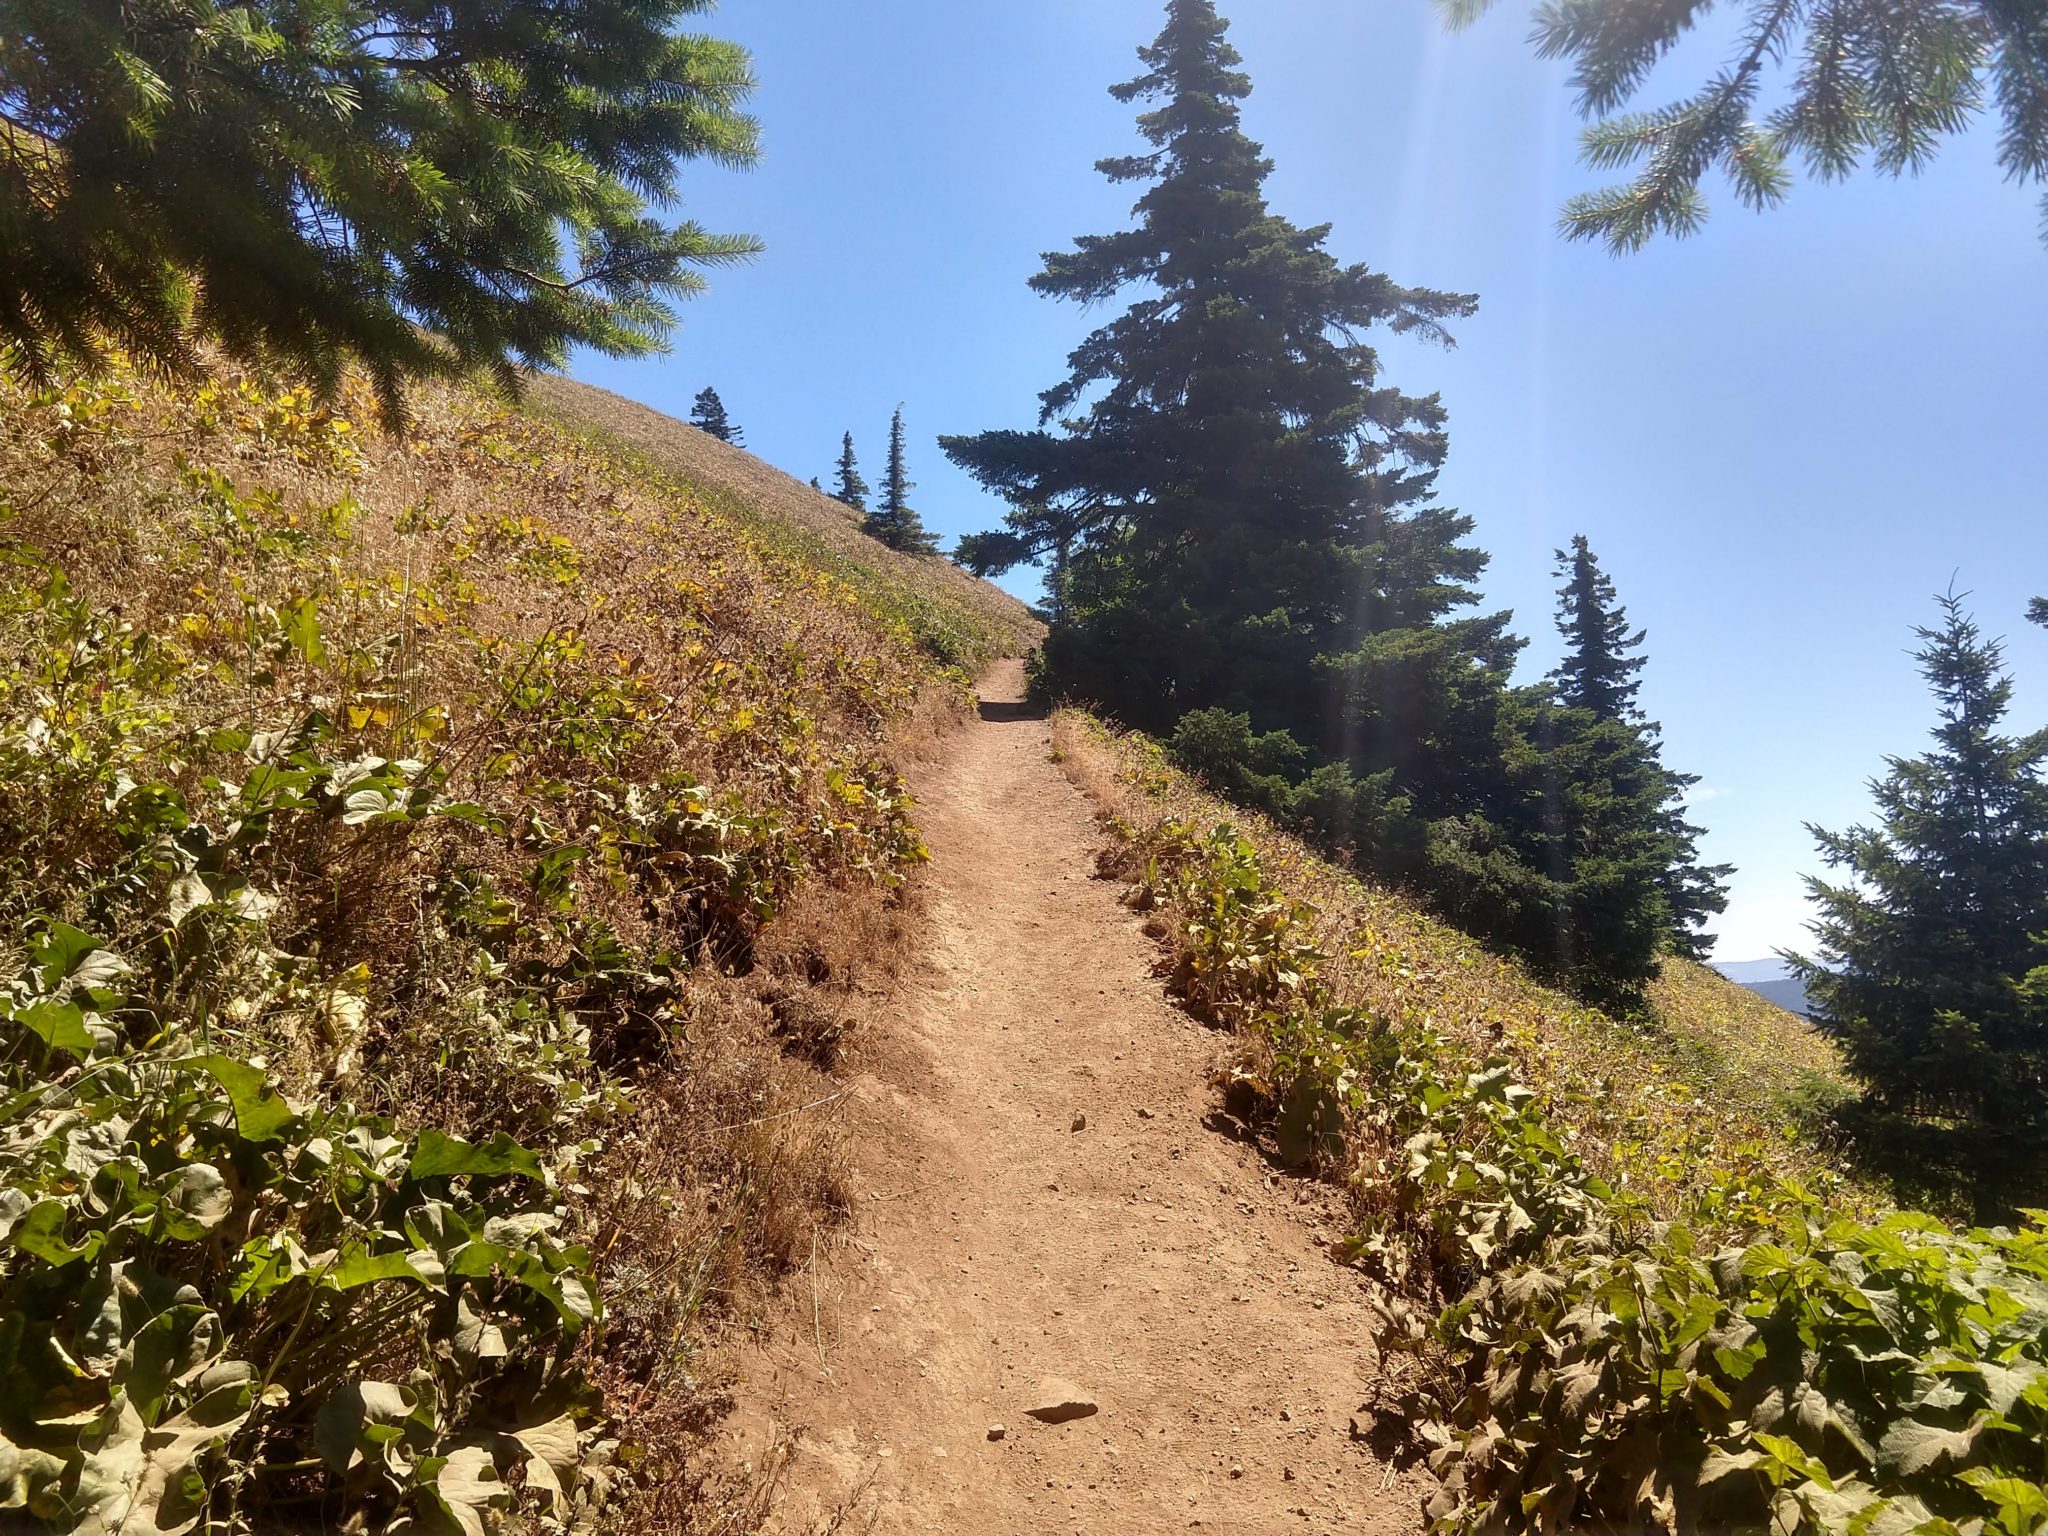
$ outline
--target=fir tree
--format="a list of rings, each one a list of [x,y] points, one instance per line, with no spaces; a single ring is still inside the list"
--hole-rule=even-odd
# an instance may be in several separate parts
[[[1469,543],[1471,519],[1431,499],[1447,444],[1441,403],[1393,388],[1365,337],[1377,326],[1448,342],[1443,324],[1476,308],[1472,297],[1407,288],[1329,254],[1327,227],[1300,228],[1270,211],[1263,196],[1271,164],[1241,129],[1239,103],[1251,89],[1211,0],[1170,0],[1165,31],[1141,55],[1147,72],[1113,94],[1151,104],[1138,122],[1152,152],[1100,163],[1112,181],[1145,183],[1132,227],[1048,256],[1034,289],[1089,305],[1128,295],[1128,306],[1073,351],[1068,378],[1043,394],[1039,428],[941,440],[950,456],[1011,505],[1003,529],[964,541],[959,559],[986,574],[1029,560],[1050,560],[1053,622],[1043,653],[1045,686],[1099,703],[1129,724],[1171,737],[1177,752],[1223,790],[1261,804],[1366,868],[1419,885],[1454,919],[1587,985],[1633,986],[1654,972],[1673,921],[1661,884],[1672,829],[1657,819],[1672,783],[1632,729],[1509,684],[1520,646],[1503,614],[1470,613],[1487,557]]]
[[[899,404],[892,418],[888,455],[880,501],[869,513],[864,525],[865,531],[897,550],[918,554],[935,554],[938,540],[924,528],[921,518],[908,504],[908,492],[915,487],[907,475],[905,431],[902,408]]]
[[[1615,804],[1619,813],[1642,822],[1635,850],[1652,864],[1665,913],[1668,946],[1693,959],[1702,958],[1711,946],[1705,924],[1726,908],[1729,867],[1701,865],[1696,846],[1703,830],[1686,819],[1685,796],[1699,781],[1698,776],[1671,772],[1662,766],[1659,727],[1645,719],[1637,701],[1646,657],[1640,653],[1647,634],[1631,629],[1613,584],[1582,534],[1556,555],[1561,586],[1555,620],[1567,652],[1550,678],[1562,703],[1631,736],[1648,772],[1662,776],[1661,792],[1652,776]]]
[[[744,52],[680,27],[712,0],[460,0],[195,0],[171,6],[68,0],[0,0],[0,335],[17,367],[36,382],[104,335],[155,366],[186,369],[206,334],[237,358],[286,363],[331,394],[351,357],[363,363],[395,419],[405,379],[488,372],[515,393],[521,366],[558,367],[577,345],[624,357],[660,350],[675,319],[669,301],[702,287],[701,267],[750,255],[756,243],[652,217],[678,197],[677,164],[699,156],[738,166],[755,158],[755,124],[737,110],[753,84]]]
[[[695,398],[689,420],[695,427],[724,442],[744,447],[744,431],[731,421],[715,388],[706,386]]]
[[[822,493],[823,489],[821,481],[818,476],[812,476],[809,482],[810,488],[818,492]]]
[[[1780,204],[1791,188],[1790,162],[1798,158],[1823,180],[1844,178],[1868,162],[1889,175],[1923,166],[1944,137],[1962,132],[1989,106],[2000,118],[1999,161],[2014,182],[2048,182],[2048,8],[2031,0],[1890,0],[1876,12],[1863,0],[1726,0],[1741,22],[1726,28],[1733,56],[1699,88],[1674,103],[1623,112],[1672,50],[1690,35],[1715,29],[1714,0],[1676,5],[1630,0],[1574,0],[1538,6],[1533,40],[1543,56],[1569,58],[1582,112],[1602,117],[1583,134],[1583,159],[1603,171],[1641,165],[1633,181],[1577,197],[1566,208],[1562,225],[1572,238],[1604,240],[1614,250],[1635,250],[1659,233],[1686,235],[1700,228],[1707,213],[1699,183],[1719,167],[1745,206],[1760,209]],[[1490,10],[1496,0],[1438,0],[1441,8],[1461,25]],[[1765,99],[1775,104],[1760,120],[1756,110]]]
[[[844,436],[841,455],[837,463],[835,487],[832,493],[835,498],[853,510],[863,512],[867,510],[867,497],[870,487],[858,470],[854,441],[849,430]]]
[[[2048,628],[2048,598],[2038,597],[2031,601],[2028,612],[2028,617],[2031,622]]]
[[[1646,658],[1629,654],[1643,646],[1645,631],[1631,633],[1612,581],[1600,567],[1584,535],[1574,536],[1570,552],[1556,552],[1558,574],[1565,579],[1557,610],[1558,627],[1567,644],[1566,655],[1550,676],[1564,702],[1610,720],[1639,720],[1636,699]]]
[[[1324,249],[1328,228],[1301,229],[1269,211],[1262,192],[1271,164],[1240,128],[1239,102],[1251,89],[1211,0],[1171,0],[1164,32],[1140,54],[1147,72],[1112,92],[1122,102],[1151,101],[1138,123],[1153,152],[1099,163],[1112,182],[1146,182],[1133,227],[1050,255],[1031,285],[1040,294],[1094,305],[1130,291],[1133,302],[1072,353],[1070,377],[1043,394],[1040,428],[942,439],[946,453],[1012,506],[1004,530],[969,541],[963,556],[985,574],[1060,554],[1057,625],[1044,651],[1049,682],[1163,733],[1190,709],[1247,709],[1261,730],[1290,729],[1306,740],[1329,732],[1334,684],[1318,676],[1317,661],[1354,643],[1362,611],[1403,606],[1407,594],[1382,598],[1375,581],[1398,573],[1415,593],[1457,583],[1482,557],[1452,550],[1462,526],[1400,527],[1401,513],[1424,502],[1445,448],[1441,405],[1388,387],[1362,334],[1380,325],[1442,339],[1441,321],[1473,312],[1471,297],[1402,288],[1363,266],[1342,266]],[[1423,570],[1393,572],[1384,550],[1395,543]]]
[[[1797,962],[1821,1025],[1836,1041],[1865,1094],[1852,1123],[1875,1153],[1910,1184],[1942,1178],[1973,1193],[1979,1218],[1991,1219],[2043,1198],[2048,1138],[2048,780],[2048,729],[2017,738],[2000,730],[2013,694],[1999,642],[1985,639],[1956,594],[1940,597],[1941,625],[1919,629],[1918,661],[1940,709],[1934,748],[1922,758],[1893,758],[1873,785],[1878,821],[1837,834],[1810,827],[1828,864],[1847,873],[1845,882],[1807,881],[1821,914],[1814,925],[1818,958]]]

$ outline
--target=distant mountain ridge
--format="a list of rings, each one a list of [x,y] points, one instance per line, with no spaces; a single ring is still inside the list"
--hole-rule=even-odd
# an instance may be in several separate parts
[[[1789,1012],[1811,1018],[1812,1007],[1802,982],[1794,976],[1785,961],[1774,958],[1741,962],[1714,962],[1712,968],[1726,978]]]

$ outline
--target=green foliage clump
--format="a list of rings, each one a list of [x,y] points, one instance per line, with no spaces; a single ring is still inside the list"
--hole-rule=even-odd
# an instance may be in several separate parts
[[[1837,834],[1814,829],[1828,862],[1849,874],[1847,881],[1808,880],[1819,910],[1817,959],[1798,965],[1821,1024],[1838,1043],[1864,1097],[1840,1118],[1872,1160],[1914,1191],[1964,1190],[1983,1219],[1998,1219],[2048,1193],[2048,777],[2048,729],[2015,738],[2000,729],[2013,695],[1998,642],[1985,639],[1954,593],[1941,598],[1942,624],[1919,630],[1921,668],[1941,708],[1935,748],[1921,759],[1893,758],[1874,786],[1878,823]]]
[[[597,0],[571,6],[480,0],[433,6],[351,0],[88,4],[62,0],[9,0],[0,10],[0,230],[0,332],[18,368],[39,385],[107,337],[155,366],[194,372],[202,339],[245,361],[281,360],[331,398],[351,360],[365,367],[394,418],[405,379],[461,377],[485,369],[516,393],[520,367],[560,366],[574,346],[633,356],[660,348],[674,321],[669,301],[702,288],[701,266],[745,258],[756,243],[653,217],[676,198],[678,162],[703,157],[743,166],[755,157],[755,124],[738,110],[753,85],[747,57],[736,46],[677,29],[709,0]]]
[[[1637,250],[1658,234],[1687,235],[1699,230],[1708,211],[1699,184],[1717,169],[1751,209],[1775,207],[1789,194],[1794,160],[1825,181],[1846,178],[1867,162],[1893,177],[1926,166],[1944,138],[1961,132],[1992,102],[2000,119],[1999,161],[2014,181],[2048,181],[2048,13],[2002,0],[1904,0],[1875,13],[1859,0],[1824,0],[1803,6],[1780,0],[1741,0],[1724,8],[1733,19],[1727,63],[1697,90],[1662,107],[1619,111],[1646,87],[1658,65],[1713,19],[1714,5],[1639,4],[1639,0],[1577,0],[1538,7],[1533,38],[1541,56],[1573,61],[1572,81],[1582,112],[1599,117],[1582,135],[1582,159],[1598,170],[1640,169],[1629,182],[1574,197],[1562,213],[1562,229],[1575,239],[1600,239],[1617,252]],[[1440,9],[1461,26],[1490,10],[1495,0],[1439,0]],[[1780,102],[1759,118],[1758,106],[1774,94]]]
[[[1350,1008],[1324,978],[1328,963],[1311,940],[1313,914],[1273,884],[1241,834],[1171,821],[1147,830],[1119,827],[1144,863],[1139,893],[1172,909],[1180,986],[1196,1007],[1239,1030],[1245,1053],[1225,1083],[1226,1099],[1270,1130],[1285,1161],[1342,1172],[1357,1194],[1362,1222],[1348,1256],[1430,1307],[1393,1306],[1398,1338],[1423,1358],[1426,1379],[1400,1411],[1422,1431],[1444,1485],[1430,1508],[1438,1532],[1660,1529],[1977,1532],[2038,1536],[2048,1518],[2048,1216],[2034,1212],[2021,1228],[1957,1233],[1921,1214],[1851,1219],[1796,1183],[1732,1174],[1709,1180],[1675,1213],[1649,1210],[1639,1195],[1596,1176],[1505,1060],[1459,1065],[1428,1029]]]

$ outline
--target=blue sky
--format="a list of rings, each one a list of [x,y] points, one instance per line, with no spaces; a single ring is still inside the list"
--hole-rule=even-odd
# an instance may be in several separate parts
[[[2022,622],[2026,598],[2048,590],[2048,265],[2035,193],[2002,180],[1988,128],[1953,143],[1919,179],[1800,185],[1788,207],[1757,217],[1719,191],[1705,232],[1619,260],[1555,234],[1558,204],[1597,179],[1575,164],[1576,120],[1560,67],[1534,59],[1514,0],[1469,33],[1446,33],[1424,0],[1223,0],[1256,87],[1245,122],[1279,164],[1268,190],[1275,209],[1305,224],[1332,222],[1331,249],[1409,282],[1481,295],[1451,353],[1385,341],[1390,376],[1409,391],[1442,390],[1453,434],[1442,498],[1476,516],[1490,604],[1514,608],[1532,676],[1553,663],[1551,551],[1584,531],[1650,639],[1645,704],[1664,725],[1669,763],[1704,776],[1696,811],[1709,858],[1739,866],[1719,954],[1745,960],[1804,939],[1800,875],[1817,867],[1804,821],[1840,827],[1867,813],[1866,783],[1886,753],[1919,751],[1931,713],[1907,652],[1933,592],[1955,575],[2018,672],[2017,726],[2048,721],[2048,633]],[[729,0],[706,24],[755,51],[765,157],[755,172],[691,171],[687,212],[711,228],[759,234],[768,251],[688,307],[671,357],[633,363],[579,358],[576,375],[680,415],[703,384],[715,383],[753,451],[795,474],[824,476],[848,427],[872,481],[899,400],[911,432],[914,505],[945,536],[996,525],[1002,512],[936,452],[937,434],[1026,424],[1091,317],[1025,291],[1040,252],[1122,224],[1134,191],[1103,183],[1092,162],[1133,145],[1132,113],[1106,96],[1161,21],[1156,0],[1050,0],[1004,5],[935,0]],[[1711,56],[1658,77],[1672,95],[1704,78]]]

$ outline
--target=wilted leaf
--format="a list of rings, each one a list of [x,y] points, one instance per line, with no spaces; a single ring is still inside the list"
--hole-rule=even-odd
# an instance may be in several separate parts
[[[387,1382],[367,1381],[340,1385],[319,1410],[315,1419],[314,1448],[329,1468],[342,1476],[364,1459],[365,1454],[378,1451],[384,1443],[400,1436],[419,1399],[411,1389]]]

